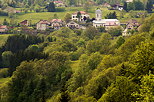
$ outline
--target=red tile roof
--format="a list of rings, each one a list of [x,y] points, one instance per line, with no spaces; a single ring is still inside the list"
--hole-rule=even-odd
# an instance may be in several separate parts
[[[53,23],[51,22],[62,22],[62,20],[60,19],[53,19],[49,22]]]
[[[78,11],[82,14],[89,14],[87,12],[83,11]],[[76,12],[72,14],[77,14],[79,12]]]
[[[61,1],[54,1],[54,3],[64,3]]]
[[[6,25],[2,25],[1,24],[0,29],[7,29],[7,26]]]
[[[41,24],[50,24],[50,22],[46,20],[42,20],[38,22]]]
[[[27,25],[28,24],[28,20],[25,20],[19,23],[22,25]]]

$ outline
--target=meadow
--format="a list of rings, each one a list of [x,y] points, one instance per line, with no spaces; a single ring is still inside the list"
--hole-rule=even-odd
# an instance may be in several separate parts
[[[0,45],[1,47],[4,43],[5,45],[5,42],[9,36],[14,35],[12,34],[0,34]]]
[[[0,88],[2,85],[3,84],[9,81],[10,77],[6,77],[8,78],[0,78]]]
[[[53,19],[55,13],[56,15],[57,13],[58,18],[63,20],[66,14],[66,13],[70,13],[71,14],[78,11],[84,11],[83,7],[67,7],[63,8],[61,6],[61,8],[59,7],[58,9],[63,9],[63,11],[57,12],[30,12],[26,13],[16,14],[15,19],[16,22],[18,23],[24,20],[30,20],[32,24],[36,24],[39,20],[45,19],[43,20],[49,20]],[[95,11],[98,7],[99,8],[102,10],[103,14],[103,19],[108,13],[116,11],[118,18],[119,19],[120,19],[122,20],[120,21],[125,21],[130,17],[129,13],[124,13],[125,16],[126,14],[125,18],[122,19],[120,18],[121,12],[122,11],[114,10],[108,10],[108,9],[101,6],[97,7],[99,6],[93,6],[92,8],[91,6],[88,12],[91,18],[95,17]],[[2,24],[4,19],[6,18],[9,22],[11,20],[8,17],[4,16],[0,16],[0,24]]]

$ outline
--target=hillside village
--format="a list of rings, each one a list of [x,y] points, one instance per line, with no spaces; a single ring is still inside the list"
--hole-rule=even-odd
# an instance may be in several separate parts
[[[42,19],[34,24],[33,23],[33,27],[31,23],[33,21],[31,20],[24,19],[24,20],[20,22],[15,22],[18,24],[15,26],[10,26],[8,25],[6,20],[4,18],[3,24],[0,24],[0,32],[1,34],[10,33],[15,28],[17,28],[19,30],[17,31],[14,30],[13,32],[20,32],[20,27],[24,27],[25,30],[28,31],[28,29],[36,34],[37,32],[41,31],[45,31],[47,30],[52,32],[52,31],[60,29],[62,27],[68,27],[72,29],[85,29],[89,26],[92,26],[96,28],[103,27],[104,27],[106,31],[110,30],[111,28],[115,28],[120,27],[122,30],[122,36],[128,36],[132,34],[138,30],[141,24],[142,23],[133,18],[129,18],[124,22],[120,22],[119,18],[117,18],[117,15],[115,11],[116,10],[119,12],[123,13],[124,12],[126,8],[124,6],[126,5],[117,4],[119,3],[115,4],[104,3],[103,2],[102,7],[105,8],[114,13],[109,13],[108,15],[104,15],[104,11],[99,8],[95,9],[95,11],[93,11],[95,16],[94,17],[90,17],[90,15],[88,12],[84,11],[75,11],[74,13],[70,14],[70,17],[66,20],[68,21],[61,20],[63,19],[56,18],[48,20],[46,19]],[[14,8],[8,7],[3,10],[6,12],[16,14],[23,12],[22,10],[15,10]],[[62,1],[53,1],[55,7],[67,7],[67,5]],[[141,17],[144,15],[148,15],[143,12],[135,14]],[[128,4],[133,2],[133,0],[126,0],[126,4],[128,5]],[[103,19],[102,15],[104,16],[108,16],[108,18]],[[93,2],[88,2],[91,4],[95,5],[95,3]],[[56,12],[54,15],[56,16]]]
[[[79,11],[72,13],[71,18],[68,22],[66,22],[61,19],[53,19],[49,21],[47,20],[40,20],[40,21],[36,23],[36,30],[39,31],[44,31],[50,29],[57,30],[61,28],[62,27],[68,27],[72,29],[86,29],[85,23],[86,25],[87,21],[92,23],[92,27],[93,26],[96,28],[100,27],[104,27],[106,29],[104,30],[109,30],[111,28],[121,27],[121,28],[123,31],[122,35],[124,36],[128,36],[132,34],[127,30],[137,30],[140,25],[138,21],[134,19],[128,19],[128,21],[124,23],[119,23],[121,22],[117,19],[102,19],[103,11],[101,9],[97,9],[95,12],[95,18],[90,18],[90,16],[87,12],[83,11]],[[9,26],[3,25],[1,25],[0,28],[0,33],[4,34],[5,33],[10,30]],[[22,27],[30,27],[30,21],[26,20],[19,22],[19,26]],[[125,27],[120,26],[122,25],[125,25]],[[80,16],[78,18],[78,12]]]
[[[154,0],[0,0],[0,102],[154,102]]]

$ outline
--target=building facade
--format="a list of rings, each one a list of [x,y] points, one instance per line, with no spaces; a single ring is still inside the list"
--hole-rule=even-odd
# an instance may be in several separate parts
[[[96,18],[97,19],[93,21],[93,26],[96,27],[102,27],[100,26],[105,27],[106,31],[107,30],[112,27],[115,27],[120,26],[120,21],[116,19],[102,19],[102,11],[99,9],[98,8],[95,12]]]
[[[84,18],[90,18],[90,16],[87,12],[81,11],[79,11],[72,14],[72,20],[79,21],[77,20],[81,21],[84,21]],[[80,20],[77,16],[78,12],[80,12],[81,16],[80,14]]]

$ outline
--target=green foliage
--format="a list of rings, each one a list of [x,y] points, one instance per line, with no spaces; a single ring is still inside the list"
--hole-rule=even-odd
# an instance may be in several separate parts
[[[140,78],[141,79],[143,76],[143,75],[147,75],[149,72],[150,70],[152,73],[153,74],[154,67],[153,62],[154,64],[153,60],[154,61],[153,57],[154,59],[153,55],[154,57],[154,43],[141,43],[137,48],[137,50],[132,54],[131,58],[130,62],[131,60],[131,62],[134,66],[132,69],[133,77],[134,75],[134,80],[138,82]]]
[[[122,35],[122,28],[120,26],[115,28],[110,28],[108,31],[108,33],[112,35],[113,36],[118,36]]]
[[[125,41],[125,39],[124,38],[120,36],[116,42],[116,47],[119,48]]]
[[[71,14],[67,13],[64,18],[64,20],[67,24],[69,22],[71,18]]]
[[[133,93],[133,96],[138,97],[139,97],[137,101],[138,102],[150,102],[154,101],[154,91],[153,93],[154,87],[153,89],[154,85],[153,83],[154,81],[154,75],[152,74],[148,74],[150,75],[146,75],[141,79],[141,83],[140,87],[139,92]]]
[[[55,6],[53,2],[50,2],[50,3],[47,7],[48,12],[55,12],[56,11]]]
[[[117,102],[121,101],[119,102],[124,102],[135,101],[135,98],[131,95],[133,91],[134,92],[135,91],[137,87],[136,87],[135,83],[134,83],[129,79],[125,77],[121,76],[120,76],[116,78],[116,80],[115,84],[112,84],[109,88],[108,86],[107,90],[99,100],[98,102],[110,102],[112,101]]]
[[[4,69],[0,69],[0,78],[4,78],[8,77],[8,68],[2,68]]]
[[[117,15],[115,11],[113,13],[111,12],[104,17],[107,19],[117,19]]]

